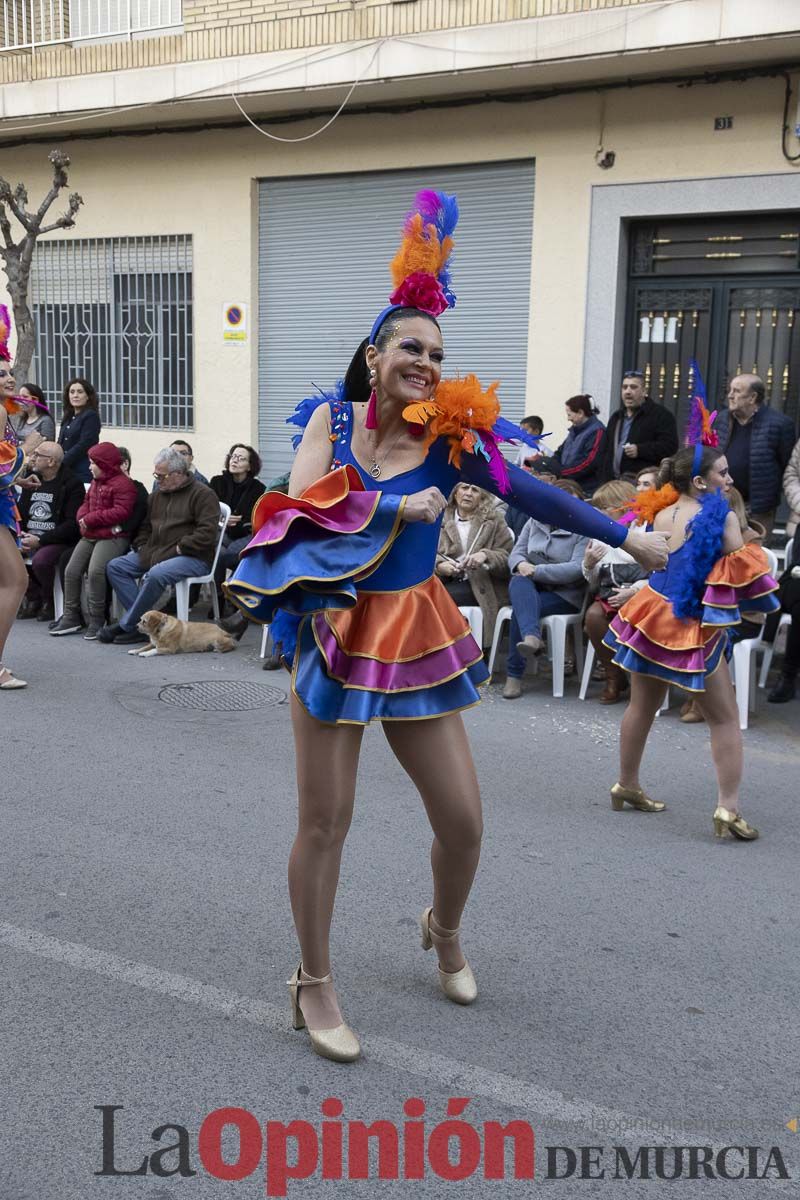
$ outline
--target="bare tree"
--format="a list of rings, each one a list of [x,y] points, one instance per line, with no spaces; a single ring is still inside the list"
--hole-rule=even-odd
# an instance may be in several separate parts
[[[28,301],[30,275],[34,250],[38,238],[57,229],[72,228],[75,224],[75,217],[84,199],[77,193],[70,193],[67,211],[49,225],[42,224],[48,211],[68,182],[67,168],[71,165],[69,156],[61,150],[53,150],[48,157],[53,169],[53,182],[37,211],[27,211],[28,195],[24,184],[18,183],[13,189],[7,181],[0,176],[0,231],[2,238],[0,248],[12,303],[17,336],[17,348],[14,370],[17,378],[23,380],[27,377],[34,351],[35,341],[35,325]],[[15,243],[8,209],[23,229],[25,234]]]

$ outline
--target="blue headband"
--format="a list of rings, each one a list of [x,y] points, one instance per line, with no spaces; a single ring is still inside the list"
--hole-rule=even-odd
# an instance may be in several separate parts
[[[402,308],[409,307],[406,305],[389,305],[381,311],[373,324],[369,340],[370,345],[375,345],[375,339],[383,323],[392,313],[398,311]]]

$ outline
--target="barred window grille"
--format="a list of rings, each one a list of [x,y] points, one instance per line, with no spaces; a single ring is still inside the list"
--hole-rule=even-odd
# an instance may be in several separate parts
[[[31,297],[36,330],[35,378],[51,401],[59,399],[66,380],[75,375],[87,377],[99,393],[103,423],[120,427],[191,430],[194,424],[193,383],[192,238],[184,236],[65,240],[46,240],[37,244],[31,271]]]

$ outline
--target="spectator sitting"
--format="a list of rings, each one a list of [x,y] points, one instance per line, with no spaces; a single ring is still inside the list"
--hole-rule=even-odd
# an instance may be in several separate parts
[[[644,492],[658,487],[659,471],[659,467],[646,467],[638,472],[635,482],[635,488],[636,492]]]
[[[27,455],[31,453],[41,441],[55,441],[55,422],[49,410],[43,391],[37,385],[26,383],[19,389],[19,393],[14,397],[22,410],[12,421],[17,436]]]
[[[87,601],[89,621],[84,640],[95,640],[103,624],[106,605],[106,567],[109,562],[127,551],[131,539],[121,533],[123,525],[132,517],[137,500],[136,486],[121,470],[121,453],[111,442],[101,442],[87,451],[93,480],[77,515],[81,537],[74,549],[65,570],[63,615],[50,632],[53,637],[79,633],[84,627],[81,606],[81,590],[84,574],[87,574]]]
[[[600,411],[595,407],[591,395],[579,394],[568,399],[565,403],[567,420],[571,427],[566,438],[548,460],[557,478],[567,478],[579,483],[585,494],[589,497],[600,484],[605,447],[605,427],[596,414]]]
[[[215,580],[220,608],[224,606],[225,600],[220,588],[227,570],[236,568],[241,552],[253,536],[251,518],[255,503],[266,490],[265,485],[257,478],[262,466],[261,459],[253,447],[242,444],[233,444],[226,457],[222,474],[213,477],[209,485],[219,499],[230,507],[231,512],[215,574]]]
[[[208,486],[210,481],[200,472],[194,467],[193,450],[189,443],[181,439],[170,442],[170,448],[176,450],[183,456],[187,463],[189,472],[195,480]],[[159,486],[159,480],[155,478],[152,487],[152,492],[157,491]]]
[[[137,495],[136,503],[131,517],[121,525],[120,536],[127,537],[131,543],[139,530],[147,514],[148,502],[148,492],[143,483],[137,480],[133,480]],[[121,459],[121,470],[124,475],[131,479],[131,468],[132,462],[130,452],[125,446],[118,446]]]
[[[772,531],[776,509],[780,501],[783,476],[791,458],[794,442],[794,428],[790,418],[765,404],[765,386],[759,376],[752,374],[737,375],[731,380],[727,397],[728,408],[718,412],[715,423],[720,449],[726,455],[730,474],[754,519],[765,528],[767,539]]]
[[[787,563],[780,580],[780,596],[782,611],[790,614],[791,620],[788,632],[784,661],[780,680],[767,697],[770,703],[785,703],[795,698],[797,676],[800,671],[800,539],[795,535],[791,561]]]
[[[44,441],[31,454],[32,471],[27,478],[18,503],[22,528],[21,547],[24,553],[31,556],[29,585],[19,614],[20,618],[35,618],[42,622],[54,620],[53,591],[56,571],[63,556],[67,558],[80,537],[76,516],[85,496],[83,484],[64,464],[64,451],[57,443]]]
[[[103,643],[135,644],[149,640],[137,627],[140,617],[154,606],[164,589],[185,578],[207,574],[213,559],[219,532],[219,502],[210,488],[196,480],[183,456],[177,449],[167,448],[157,454],[154,465],[154,477],[160,486],[149,498],[147,516],[134,540],[134,548],[125,555],[111,560],[107,567],[107,577],[125,610],[120,622],[102,626],[97,639]],[[136,583],[140,578],[143,585],[137,590]]]
[[[581,566],[588,539],[529,518],[517,539],[509,558],[510,575],[509,594],[513,613],[510,625],[507,677],[502,698],[513,699],[520,697],[526,658],[538,655],[544,644],[541,637],[541,618],[556,614],[573,614],[579,612],[583,598],[584,584]],[[581,488],[571,481],[559,480],[554,485],[582,499]]]
[[[492,497],[477,486],[467,483],[458,483],[454,488],[445,512],[440,532],[435,571],[456,604],[461,607],[478,606],[482,611],[484,647],[490,645],[498,611],[507,601],[508,561],[514,538],[501,513],[495,508]]]
[[[604,481],[625,476],[635,476],[645,467],[658,467],[662,459],[674,454],[678,448],[678,438],[675,418],[669,410],[654,401],[646,394],[643,373],[639,370],[626,372],[622,379],[620,407],[609,418],[602,476]]]
[[[544,424],[541,418],[535,415],[531,415],[523,418],[519,423],[521,428],[534,437],[541,437],[544,432]],[[530,461],[539,456],[540,452],[523,442],[518,448],[516,460],[516,464],[523,469],[527,467]]]
[[[612,662],[613,654],[603,642],[611,620],[620,607],[647,582],[647,574],[623,548],[612,548],[601,542],[592,540],[588,543],[583,558],[582,571],[593,599],[587,608],[584,620],[584,629],[595,651],[597,661],[602,664],[605,675],[605,687],[599,698],[600,703],[608,705],[617,703],[628,689],[627,674]],[[593,504],[616,520],[636,493],[634,486],[624,480],[614,480],[603,485],[594,493]]]
[[[800,440],[798,440],[793,449],[783,476],[783,488],[790,511],[786,526],[786,532],[787,538],[794,537],[800,522]]]
[[[57,441],[64,451],[64,463],[83,483],[89,483],[92,479],[87,452],[89,448],[99,442],[101,426],[98,396],[92,384],[84,378],[77,377],[68,381],[64,389],[63,400],[63,418]]]

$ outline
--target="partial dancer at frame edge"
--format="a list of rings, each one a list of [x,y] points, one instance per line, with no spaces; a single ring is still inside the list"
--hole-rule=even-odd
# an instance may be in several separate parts
[[[406,219],[402,245],[391,266],[396,289],[354,357],[337,393],[302,402],[294,419],[304,430],[290,478],[289,496],[270,492],[258,501],[253,516],[254,535],[225,591],[251,619],[269,624],[292,672],[292,711],[299,795],[299,825],[289,864],[289,892],[303,959],[289,983],[295,1028],[307,1028],[316,1053],[341,1062],[359,1056],[358,1040],[342,1019],[330,971],[329,936],[343,845],[351,819],[363,727],[380,720],[392,751],[420,793],[432,828],[433,897],[421,918],[423,947],[437,949],[440,984],[447,998],[463,1006],[477,998],[477,984],[459,945],[460,922],[478,863],[482,830],[481,804],[475,771],[460,712],[479,701],[478,686],[488,678],[481,650],[434,571],[440,523],[447,497],[459,479],[479,485],[544,521],[625,547],[650,570],[666,561],[665,538],[618,525],[589,506],[505,463],[497,448],[498,438],[532,439],[501,417],[493,386],[484,392],[475,376],[441,383],[443,348],[438,316],[454,303],[447,263],[458,213],[455,198],[425,190]]]
[[[20,553],[18,540],[20,529],[14,482],[25,466],[25,456],[7,416],[21,411],[14,398],[15,382],[10,365],[11,358],[8,346],[10,331],[10,316],[4,305],[0,307],[0,416],[5,428],[0,435],[0,690],[18,690],[27,686],[25,681],[14,676],[2,662],[6,642],[28,584],[27,573]]]

